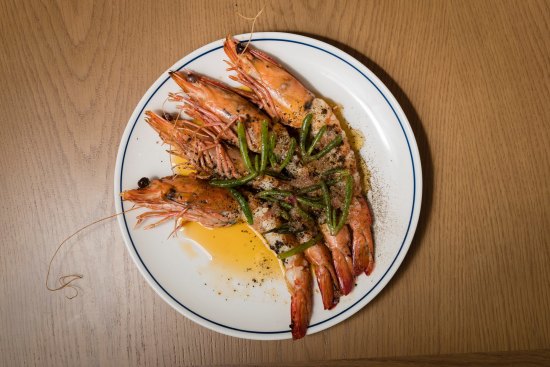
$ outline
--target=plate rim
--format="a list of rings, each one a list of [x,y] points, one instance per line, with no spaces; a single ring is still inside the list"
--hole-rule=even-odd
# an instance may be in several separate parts
[[[369,81],[384,98],[392,110],[399,123],[404,135],[410,154],[413,177],[413,204],[407,230],[398,252],[378,282],[356,301],[344,310],[316,324],[311,325],[308,331],[308,335],[327,329],[351,317],[374,299],[386,286],[393,277],[399,268],[411,245],[416,229],[421,209],[423,184],[421,162],[415,135],[406,116],[398,102],[383,82],[369,69],[355,58],[342,50],[325,42],[306,36],[283,32],[258,32],[253,34],[252,41],[279,41],[295,43],[323,51],[341,60],[353,68]],[[221,324],[202,316],[183,305],[167,292],[148,270],[138,253],[129,234],[126,218],[124,214],[118,216],[118,223],[127,249],[132,259],[147,282],[163,300],[182,315],[204,327],[223,334],[246,339],[261,340],[278,340],[291,338],[290,330],[264,332],[244,330]],[[114,176],[114,194],[116,211],[120,213],[123,209],[120,195],[122,182],[121,180],[125,154],[130,137],[139,117],[148,102],[166,81],[168,71],[180,69],[191,62],[202,56],[219,49],[224,39],[218,39],[195,50],[181,58],[163,73],[157,79],[147,90],[136,106],[129,119],[121,138],[117,154]],[[239,39],[248,39],[250,33],[234,36]]]

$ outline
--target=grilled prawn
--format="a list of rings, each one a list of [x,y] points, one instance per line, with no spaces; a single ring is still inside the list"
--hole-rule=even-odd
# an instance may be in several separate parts
[[[329,168],[345,168],[352,177],[353,193],[349,207],[349,215],[343,229],[348,225],[351,230],[352,258],[349,257],[348,243],[342,243],[350,237],[342,235],[338,237],[334,231],[325,231],[327,242],[333,244],[332,248],[333,259],[344,258],[344,262],[334,262],[344,294],[351,290],[353,277],[350,272],[357,275],[363,272],[370,274],[374,266],[374,246],[371,229],[372,221],[370,210],[361,190],[361,181],[354,153],[338,120],[331,108],[324,100],[318,98],[281,65],[268,55],[252,47],[245,47],[237,41],[228,36],[224,44],[224,50],[229,59],[230,70],[237,72],[231,77],[254,91],[253,101],[262,108],[273,118],[296,129],[302,129],[304,119],[308,114],[312,114],[310,129],[314,136],[319,136],[317,143],[319,147],[327,147],[335,142],[333,149],[317,159],[306,163],[311,169],[311,174],[325,171]],[[342,207],[345,201],[342,189],[335,188],[336,194],[331,204]],[[309,152],[302,150],[303,159],[307,161]],[[331,218],[324,217],[324,222],[331,222]],[[348,265],[352,263],[352,270]]]
[[[302,338],[306,333],[312,309],[312,290],[311,273],[308,262],[303,253],[299,252],[291,256],[287,257],[282,260],[285,271],[285,277],[287,285],[291,295],[291,322],[290,326],[292,333],[294,339]],[[248,195],[248,201],[254,217],[254,222],[253,227],[258,233],[262,233],[264,238],[269,245],[272,251],[279,256],[299,246],[300,244],[294,235],[287,233],[279,233],[276,229],[281,227],[284,223],[282,219],[282,210],[276,203],[270,204],[260,201],[253,195]]]
[[[244,124],[248,148],[254,152],[260,153],[261,147],[261,122],[271,120],[266,114],[248,101],[244,96],[251,97],[251,93],[231,87],[221,82],[185,69],[180,71],[170,73],[171,78],[175,81],[185,94],[173,94],[171,99],[184,102],[182,108],[189,116],[202,121],[208,126],[219,134],[219,138],[237,146],[239,145],[237,134],[237,122],[240,121]],[[276,139],[276,154],[282,155],[286,153],[290,147],[291,140],[283,126],[276,124],[270,124]]]
[[[124,200],[134,202],[137,206],[147,208],[151,210],[138,216],[138,224],[144,220],[153,217],[161,217],[159,221],[147,227],[150,228],[174,218],[176,225],[175,230],[179,229],[186,221],[197,222],[209,228],[230,226],[243,220],[239,205],[228,189],[212,187],[205,181],[192,176],[171,176],[163,178],[151,180],[144,178],[139,181],[140,188],[124,191],[121,195]],[[303,337],[306,333],[312,309],[311,275],[309,265],[301,252],[284,259],[285,277],[291,297],[291,329],[294,340]],[[250,205],[253,211],[254,227],[259,233],[270,232],[263,235],[266,241],[276,254],[280,254],[299,245],[298,240],[291,234],[279,234],[269,231],[282,223],[278,215],[277,208],[255,200],[251,196]]]
[[[146,178],[141,179],[138,184],[140,188],[125,191],[121,193],[123,200],[134,202],[139,207],[144,207],[151,210],[138,216],[138,224],[149,218],[156,217],[161,221],[148,226],[148,229],[174,218],[178,227],[189,221],[199,223],[206,227],[212,228],[230,226],[238,222],[241,216],[238,204],[228,191],[224,189],[211,187],[208,183],[193,176],[170,176],[159,179],[150,180]]]

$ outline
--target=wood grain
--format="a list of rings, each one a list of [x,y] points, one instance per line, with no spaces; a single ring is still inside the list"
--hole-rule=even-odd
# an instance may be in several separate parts
[[[0,285],[0,365],[173,365],[278,364],[323,361],[383,359],[413,356],[505,351],[534,350],[533,354],[516,354],[523,362],[542,355],[535,350],[550,349],[550,134],[550,3],[546,1],[235,1],[12,1],[0,1],[0,108],[1,230]],[[80,296],[70,301],[45,289],[44,278],[50,256],[61,239],[88,222],[113,213],[113,171],[119,140],[130,114],[144,92],[163,70],[191,51],[226,34],[249,32],[250,23],[234,15],[236,10],[250,16],[266,5],[255,30],[296,32],[327,41],[347,51],[371,68],[389,87],[407,113],[421,149],[425,186],[421,219],[410,253],[390,285],[366,308],[340,325],[298,341],[259,342],[237,339],[214,333],[191,322],[165,304],[147,285],[128,256],[114,219],[79,235],[61,255],[54,272],[83,272]],[[543,351],[541,361],[549,360]]]
[[[350,359],[323,361],[314,361],[296,362],[284,363],[288,367],[301,367],[310,366],[323,367],[327,366],[364,367],[376,366],[393,367],[428,366],[444,367],[477,366],[493,366],[504,367],[511,366],[515,367],[522,366],[548,366],[550,359],[550,350],[534,350],[530,351],[519,351],[499,353],[470,353],[446,355],[414,356],[408,357],[388,358]],[[251,364],[246,367],[262,366],[258,364],[255,365]],[[281,364],[270,364],[268,366],[278,366]]]

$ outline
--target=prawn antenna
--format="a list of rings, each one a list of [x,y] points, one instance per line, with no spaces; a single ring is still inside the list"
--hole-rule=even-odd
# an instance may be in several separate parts
[[[236,11],[235,12],[238,16],[246,20],[251,21],[252,21],[251,29],[249,38],[241,55],[244,55],[245,52],[251,42],[254,31],[255,24],[258,18],[262,13],[265,7],[265,4],[254,17],[247,17]]]
[[[117,216],[128,212],[139,208],[137,207],[133,207],[120,213],[116,213],[106,217],[97,220],[82,227],[64,239],[58,246],[51,258],[49,262],[48,268],[45,281],[46,288],[50,291],[57,291],[62,290],[66,288],[70,288],[75,292],[71,295],[66,297],[67,299],[71,299],[75,298],[78,294],[78,288],[72,283],[75,281],[83,278],[83,274],[73,274],[63,275],[58,278],[59,286],[55,287],[49,287],[49,279],[52,265],[53,261],[62,247],[72,238],[84,230],[94,225]]]

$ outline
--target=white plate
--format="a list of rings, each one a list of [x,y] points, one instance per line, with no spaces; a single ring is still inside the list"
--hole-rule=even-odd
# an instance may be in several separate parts
[[[376,266],[371,276],[362,275],[356,280],[357,285],[351,294],[341,298],[340,303],[332,310],[323,310],[319,293],[315,291],[314,308],[308,334],[324,330],[348,318],[368,304],[388,283],[401,263],[409,247],[415,231],[420,211],[422,187],[421,167],[416,141],[406,117],[395,99],[383,83],[367,68],[348,54],[326,43],[310,38],[293,34],[268,32],[253,34],[253,45],[276,57],[317,93],[343,106],[343,114],[352,127],[362,132],[365,142],[360,152],[372,173],[372,189],[368,196],[373,208],[376,251]],[[273,280],[246,292],[246,297],[241,291],[229,295],[231,285],[221,282],[222,273],[206,272],[197,258],[192,258],[181,249],[182,237],[166,239],[172,228],[170,224],[160,226],[152,230],[134,229],[136,210],[119,217],[119,224],[129,252],[146,280],[160,296],[180,313],[203,326],[228,335],[251,339],[286,339],[291,337],[289,327],[289,299],[283,280]],[[145,110],[160,110],[169,92],[178,91],[178,86],[168,77],[168,70],[178,70],[185,67],[224,81],[229,82],[222,45],[223,40],[217,40],[187,55],[161,75],[145,94],[133,112],[121,140],[114,174],[115,200],[117,211],[130,208],[131,204],[122,202],[119,195],[122,190],[135,188],[140,177],[165,176],[171,174],[170,160],[165,147],[159,144],[159,138],[144,121],[143,114]],[[240,35],[237,39],[246,40],[250,35]],[[213,291],[212,284],[217,283],[217,291]]]

